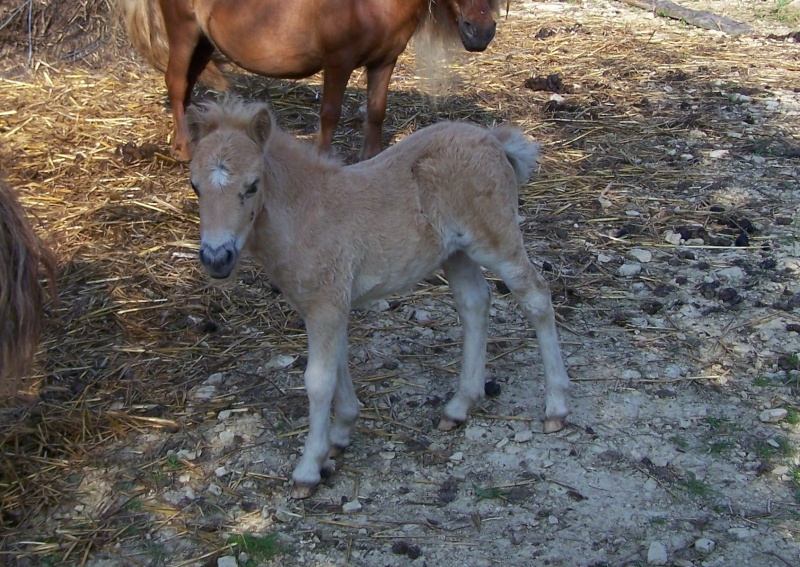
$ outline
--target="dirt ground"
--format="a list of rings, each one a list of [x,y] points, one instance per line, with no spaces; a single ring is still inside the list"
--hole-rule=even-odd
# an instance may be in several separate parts
[[[542,435],[543,397],[540,359],[534,336],[508,292],[494,280],[487,378],[495,391],[458,431],[442,434],[434,426],[455,385],[461,332],[444,279],[435,275],[412,292],[352,314],[351,369],[363,410],[351,448],[337,460],[337,471],[305,502],[288,499],[289,476],[303,446],[307,407],[302,386],[305,340],[302,324],[254,266],[244,268],[236,285],[209,286],[196,262],[197,209],[185,166],[168,158],[170,123],[162,77],[93,23],[90,50],[71,45],[66,59],[52,42],[27,61],[26,38],[7,43],[0,69],[0,168],[59,255],[61,301],[49,307],[36,378],[41,383],[36,403],[3,411],[2,523],[0,553],[9,565],[116,565],[593,566],[616,565],[790,566],[800,564],[800,242],[797,237],[800,208],[800,45],[782,37],[798,28],[782,2],[680,2],[750,23],[755,33],[734,38],[613,2],[512,2],[487,53],[455,56],[450,93],[433,103],[419,92],[410,55],[401,61],[394,78],[386,127],[388,142],[433,122],[454,117],[484,124],[513,121],[545,146],[540,172],[520,193],[520,218],[530,256],[552,284],[563,350],[572,382],[570,426],[555,435]],[[308,138],[318,101],[319,77],[296,83],[241,78],[235,87],[244,96],[271,100],[282,126]],[[347,161],[357,153],[364,82],[357,76],[349,91],[335,150]],[[87,13],[82,22],[105,21]]]

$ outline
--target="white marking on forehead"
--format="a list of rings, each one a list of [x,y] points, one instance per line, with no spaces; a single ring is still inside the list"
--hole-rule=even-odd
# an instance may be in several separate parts
[[[228,170],[223,163],[218,162],[211,166],[209,178],[210,182],[218,188],[221,189],[228,183],[229,178],[229,174]]]

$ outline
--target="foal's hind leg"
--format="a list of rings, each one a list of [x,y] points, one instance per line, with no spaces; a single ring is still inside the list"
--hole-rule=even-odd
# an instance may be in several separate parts
[[[347,355],[340,357],[337,372],[337,381],[334,396],[334,414],[330,437],[331,448],[330,456],[335,457],[341,454],[350,444],[350,436],[359,413],[359,403],[355,393],[349,369]]]
[[[530,262],[526,254],[520,237],[518,245],[513,246],[513,251],[507,258],[501,259],[497,257],[482,258],[481,263],[500,277],[512,292],[522,308],[527,318],[535,329],[544,367],[545,391],[545,416],[543,429],[546,434],[563,429],[568,412],[566,398],[569,382],[558,342],[554,313],[549,289],[547,284]]]
[[[466,421],[469,410],[484,397],[484,377],[490,297],[488,285],[479,266],[462,252],[456,252],[443,263],[444,272],[454,296],[456,308],[462,322],[463,332],[463,341],[462,364],[457,391],[445,407],[444,414],[439,425],[439,430],[449,430]]]

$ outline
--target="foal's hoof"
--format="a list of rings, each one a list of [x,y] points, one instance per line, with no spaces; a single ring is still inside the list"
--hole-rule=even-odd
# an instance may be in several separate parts
[[[341,456],[345,451],[347,447],[348,446],[331,445],[331,447],[329,453],[329,458],[335,458]]]
[[[451,420],[445,417],[442,417],[437,427],[438,431],[451,431],[461,426],[465,422],[462,422]]]
[[[559,431],[565,427],[565,422],[563,418],[549,418],[544,420],[543,425],[543,430],[545,434],[553,433]]]
[[[305,484],[294,482],[292,487],[291,494],[291,498],[299,500],[300,499],[305,499],[311,496],[316,488],[316,484]]]

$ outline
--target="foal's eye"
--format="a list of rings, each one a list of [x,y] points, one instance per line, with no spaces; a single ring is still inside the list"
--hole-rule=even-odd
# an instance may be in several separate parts
[[[258,181],[254,181],[248,188],[245,193],[246,196],[250,196],[256,193],[258,186]]]
[[[191,187],[195,194],[198,195],[199,195],[198,189],[195,183],[194,182],[190,182]]]

